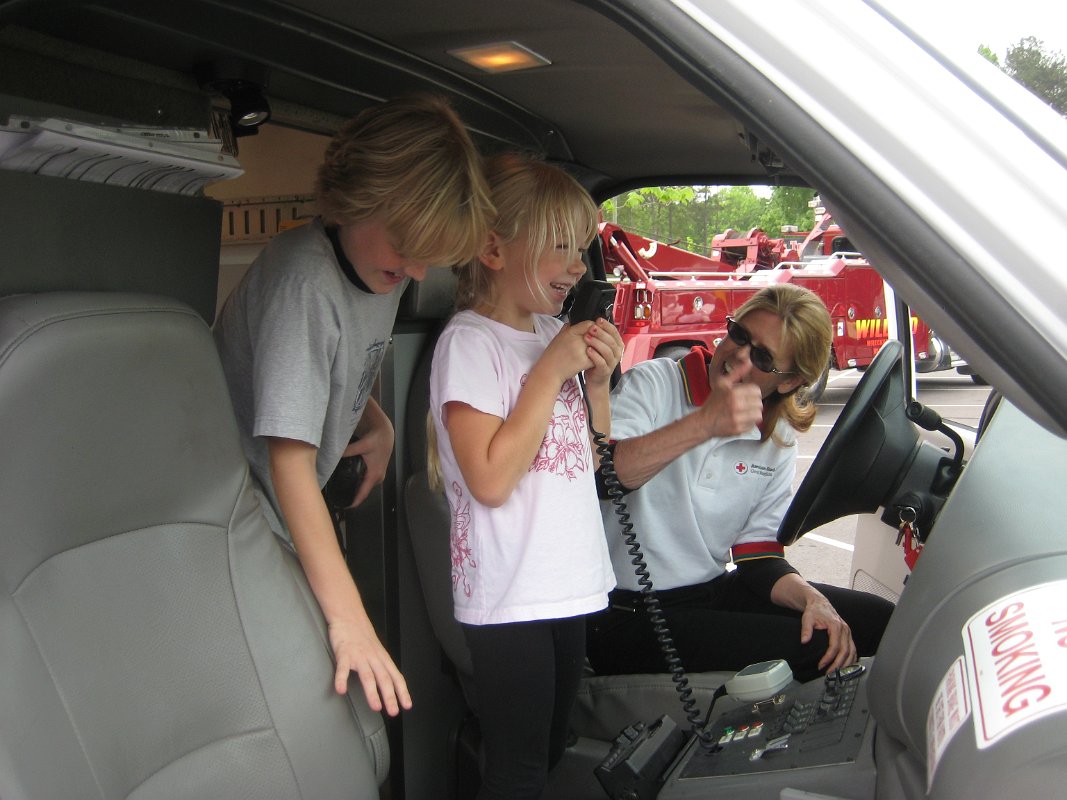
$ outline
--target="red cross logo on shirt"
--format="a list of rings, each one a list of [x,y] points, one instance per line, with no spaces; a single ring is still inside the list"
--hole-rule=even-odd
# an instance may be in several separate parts
[[[735,471],[738,475],[742,475],[748,473],[748,466],[743,462],[737,462],[734,467]]]

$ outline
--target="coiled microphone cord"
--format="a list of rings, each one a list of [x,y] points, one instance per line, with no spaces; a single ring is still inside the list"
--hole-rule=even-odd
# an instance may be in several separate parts
[[[589,430],[594,439],[605,486],[620,524],[620,532],[624,539],[640,588],[641,597],[681,703],[683,711],[692,731],[703,747],[708,748],[718,745],[706,728],[711,712],[711,707],[703,722],[699,721],[700,713],[692,696],[693,691],[675,646],[657,595],[625,502],[623,490],[615,469],[612,449],[605,436],[592,426],[592,410],[589,401],[583,374],[578,372],[578,378],[587,410]],[[713,704],[720,694],[716,692]]]

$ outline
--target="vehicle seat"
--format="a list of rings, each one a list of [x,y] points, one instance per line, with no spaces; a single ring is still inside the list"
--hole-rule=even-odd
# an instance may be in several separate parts
[[[375,798],[390,764],[382,717],[368,709],[359,688],[346,699],[331,691],[332,664],[323,621],[295,558],[269,530],[253,492],[222,371],[207,324],[190,306],[163,297],[99,292],[60,292],[0,297],[0,585],[0,796],[7,800],[30,798]]]

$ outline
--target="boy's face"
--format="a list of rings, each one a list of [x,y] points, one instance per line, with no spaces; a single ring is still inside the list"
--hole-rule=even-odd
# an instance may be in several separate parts
[[[339,226],[338,233],[342,248],[361,280],[376,294],[387,294],[393,291],[409,277],[420,282],[425,276],[430,264],[403,257],[396,251],[384,222],[377,215],[360,221]]]

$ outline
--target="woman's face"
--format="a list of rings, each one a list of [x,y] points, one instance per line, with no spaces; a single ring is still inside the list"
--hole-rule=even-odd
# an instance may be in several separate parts
[[[795,371],[792,347],[784,341],[782,321],[776,314],[762,309],[751,311],[735,321],[733,334],[725,336],[716,348],[709,369],[709,377],[720,373],[727,374],[747,362],[753,365],[742,381],[758,385],[764,400],[775,392],[788,393],[804,383],[803,376]],[[781,372],[764,371],[756,367],[753,358],[753,351],[764,353],[756,356],[755,361],[763,363],[769,358],[770,365]],[[747,340],[748,344],[740,344],[737,339]]]

